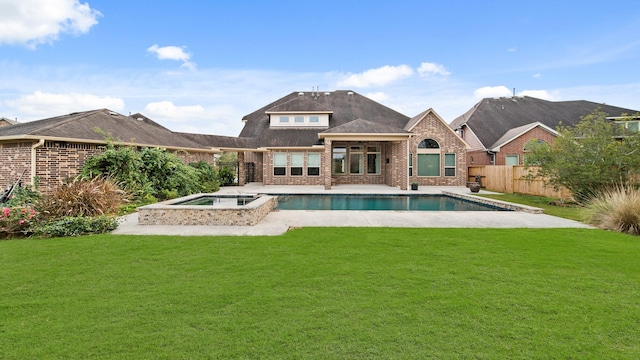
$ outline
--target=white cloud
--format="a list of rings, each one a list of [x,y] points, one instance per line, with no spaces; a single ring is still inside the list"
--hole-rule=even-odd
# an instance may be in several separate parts
[[[537,98],[545,100],[554,100],[554,96],[551,94],[546,90],[524,90],[517,95],[522,96],[528,96]]]
[[[451,74],[449,71],[447,71],[443,65],[434,63],[423,62],[419,68],[418,67],[418,72],[421,77],[427,77],[432,75],[436,75],[447,76]]]
[[[508,52],[517,52],[517,48],[515,47],[510,47],[512,48],[508,48],[507,51]]]
[[[539,73],[537,73],[532,76],[535,78],[541,78],[541,74]]]
[[[44,43],[49,43],[58,39],[59,35],[63,33],[80,34],[88,32],[91,27],[98,23],[97,18],[103,15],[100,12],[91,8],[88,3],[81,3],[77,0],[0,0],[0,44],[24,44],[32,48]]]
[[[67,114],[73,112],[84,111],[105,108],[116,111],[122,111],[125,106],[124,100],[120,98],[108,97],[102,97],[90,94],[76,93],[48,93],[37,91],[32,94],[25,95],[15,100],[8,100],[4,102],[8,107],[13,108],[25,115],[46,117]]]
[[[187,68],[191,70],[195,70],[195,63],[190,61],[191,55],[184,51],[185,47],[172,46],[168,46],[160,47],[156,44],[153,45],[146,50],[155,54],[159,60],[172,60],[181,61],[184,63],[180,66]]]
[[[502,86],[498,86],[490,87],[492,86],[487,86],[474,90],[474,98],[481,99],[493,97],[508,97],[513,95],[512,91],[507,88],[508,87]]]
[[[352,74],[337,83],[337,87],[344,87],[348,88],[352,87],[361,88],[375,86],[384,86],[400,79],[408,77],[413,74],[413,69],[406,65],[393,66],[387,65],[379,68],[367,70],[362,73],[356,74]]]
[[[372,93],[368,93],[363,96],[365,96],[377,102],[381,102],[389,99],[389,95],[383,92],[374,92]]]
[[[186,106],[177,106],[171,101],[161,101],[157,102],[153,102],[146,105],[142,113],[151,118],[158,117],[165,119],[169,119],[174,121],[179,120],[187,121],[187,120],[195,118],[202,118],[205,112],[204,108],[200,105]]]

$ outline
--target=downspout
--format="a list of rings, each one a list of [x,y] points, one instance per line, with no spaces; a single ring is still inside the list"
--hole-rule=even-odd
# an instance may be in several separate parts
[[[45,141],[44,139],[40,139],[38,142],[32,145],[31,156],[31,185],[35,185],[36,171],[36,163],[37,157],[36,155],[37,151],[36,149],[44,145]]]

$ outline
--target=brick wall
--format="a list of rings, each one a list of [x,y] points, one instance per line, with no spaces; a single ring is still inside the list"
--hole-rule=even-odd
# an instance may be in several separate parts
[[[45,193],[49,193],[66,180],[74,177],[79,174],[87,159],[104,151],[98,145],[92,144],[46,142],[44,145],[36,149],[36,175],[39,180],[40,190]]]
[[[318,176],[307,176],[307,153],[323,153],[316,151],[315,152],[302,150],[294,151],[281,151],[287,154],[287,168],[285,176],[273,176],[273,156],[274,152],[263,153],[263,165],[262,163],[263,181],[263,185],[324,185],[325,165],[326,159],[321,154],[320,175]],[[304,154],[303,172],[303,176],[290,176],[290,154],[291,152]]]
[[[523,165],[523,156],[525,155],[524,148],[527,142],[539,139],[551,144],[556,136],[539,127],[537,127],[527,132],[505,145],[501,147],[500,152],[496,153],[496,165],[506,165],[506,155],[519,155],[519,164]],[[481,163],[476,165],[482,165]]]
[[[26,172],[21,180],[25,184],[29,184],[31,181],[31,143],[15,143],[11,144],[0,144],[0,193],[4,191],[10,183],[14,182],[23,172],[26,168]]]
[[[452,132],[448,126],[441,121],[433,114],[428,114],[425,118],[414,127],[413,132],[417,136],[410,138],[410,150],[413,155],[413,160],[414,170],[410,182],[416,181],[421,185],[444,186],[465,186],[467,181],[466,154],[466,147],[459,137]],[[419,143],[426,138],[432,139],[438,142],[441,151],[440,166],[440,176],[434,177],[418,176],[417,157],[417,148]],[[456,154],[456,176],[452,177],[444,176],[444,153],[452,153]]]

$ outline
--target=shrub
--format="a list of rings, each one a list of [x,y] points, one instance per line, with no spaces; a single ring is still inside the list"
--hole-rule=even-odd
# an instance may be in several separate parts
[[[77,236],[92,234],[96,234],[109,232],[117,228],[118,222],[116,218],[112,216],[69,216],[42,222],[33,227],[34,236],[45,237],[54,237]]]
[[[96,216],[117,213],[118,209],[126,199],[126,194],[115,183],[108,179],[99,178],[95,178],[87,180],[79,177],[72,181],[61,185],[55,189],[52,195],[44,197],[37,206],[41,213],[47,218],[55,218],[85,216]]]
[[[31,228],[33,224],[37,219],[37,212],[31,208],[17,207],[12,208],[10,207],[2,207],[0,213],[0,239],[4,239],[27,236],[32,232]]]
[[[230,185],[234,184],[235,180],[235,173],[233,169],[229,166],[226,165],[222,166],[218,173],[219,180],[221,185],[224,186]]]
[[[37,181],[36,184],[32,186],[30,185],[20,186],[15,188],[10,198],[6,204],[9,207],[29,207],[36,203],[41,199],[41,195],[37,189]]]
[[[600,228],[610,230],[636,235],[640,235],[640,188],[629,186],[618,186],[602,192],[591,199],[586,206],[588,215],[587,222]]]
[[[201,192],[208,193],[215,192],[219,190],[220,184],[219,184],[217,171],[209,163],[202,161],[197,162],[188,164],[192,167],[196,169],[201,187]]]

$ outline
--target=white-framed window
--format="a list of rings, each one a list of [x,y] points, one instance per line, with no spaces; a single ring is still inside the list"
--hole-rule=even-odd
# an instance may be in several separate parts
[[[332,174],[346,174],[346,157],[347,151],[346,147],[341,146],[333,148],[332,157]]]
[[[307,156],[307,175],[310,176],[319,176],[320,174],[320,162],[321,157],[320,153],[308,153]]]
[[[305,120],[304,116],[302,116],[296,115],[298,116],[294,116],[294,123],[304,123],[304,118]]]
[[[290,172],[291,176],[302,176],[303,174],[304,158],[304,153],[291,153],[290,156]]]
[[[362,146],[350,146],[349,151],[350,152],[349,157],[349,166],[350,174],[363,174],[363,161],[364,155]]]
[[[519,155],[515,154],[510,154],[505,156],[505,165],[510,166],[515,166],[519,165]]]
[[[309,117],[309,122],[312,123],[319,123],[320,119],[319,121],[319,116],[315,115],[313,115]]]
[[[444,155],[444,175],[448,177],[455,177],[456,175],[456,154],[454,153],[449,153]]]
[[[409,154],[409,167],[408,172],[410,177],[413,176],[413,154]]]
[[[287,153],[283,152],[275,152],[273,155],[273,171],[274,176],[286,176],[287,158]]]
[[[289,116],[280,116],[279,118],[279,122],[282,123],[289,123]]]
[[[433,139],[423,139],[418,145],[417,164],[418,176],[439,177],[440,175],[440,153],[441,153],[439,144]]]
[[[367,174],[374,174],[379,175],[381,172],[381,150],[380,146],[367,146]]]

